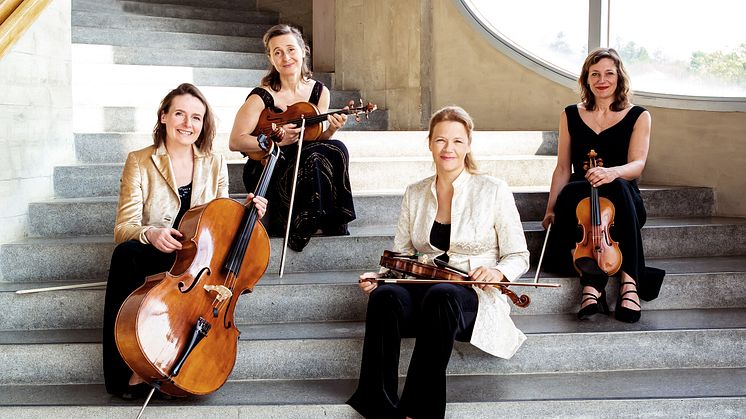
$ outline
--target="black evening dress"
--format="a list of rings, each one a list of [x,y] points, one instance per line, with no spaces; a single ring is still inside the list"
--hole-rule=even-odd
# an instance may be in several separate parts
[[[573,171],[569,183],[563,187],[557,198],[555,205],[555,222],[552,227],[545,255],[545,269],[565,275],[573,275],[577,274],[573,264],[572,252],[576,243],[582,235],[582,230],[578,226],[576,215],[577,204],[583,199],[590,196],[591,186],[585,178],[584,162],[588,162],[588,153],[593,149],[602,160],[604,167],[620,166],[627,163],[629,145],[634,125],[645,109],[639,106],[633,106],[620,122],[597,134],[581,119],[577,105],[569,105],[565,110],[571,142],[571,160]],[[628,181],[620,178],[598,188],[599,196],[608,198],[615,207],[614,225],[611,229],[612,239],[618,242],[622,255],[622,263],[621,270],[625,272],[637,282],[640,298],[647,301],[654,299],[658,295],[665,271],[645,266],[641,229],[645,223],[647,215],[636,180]],[[582,285],[590,285],[601,291],[605,286],[608,278],[604,275],[585,272],[580,275]]]
[[[321,230],[322,235],[348,235],[347,223],[356,218],[349,178],[349,156],[346,146],[340,141],[331,139],[303,142],[290,233],[287,247],[300,252],[308,243],[311,236]],[[275,167],[266,196],[269,202],[267,217],[263,220],[270,236],[284,237],[293,183],[298,144],[281,147],[282,156]],[[249,159],[244,167],[243,180],[247,192],[253,192],[256,187],[263,168],[260,162]],[[264,88],[254,88],[249,95],[256,94],[263,100],[265,107],[277,112],[283,111],[275,107],[272,95]],[[323,89],[323,83],[316,81],[308,102],[317,105]]]

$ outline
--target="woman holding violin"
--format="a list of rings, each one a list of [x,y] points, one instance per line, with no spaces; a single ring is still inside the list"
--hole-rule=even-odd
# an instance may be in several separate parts
[[[182,246],[183,235],[176,227],[189,208],[228,195],[227,165],[222,155],[213,153],[212,148],[216,127],[212,110],[202,93],[194,85],[183,83],[163,97],[157,113],[158,118],[153,131],[154,145],[129,153],[122,173],[114,236],[118,245],[113,252],[105,296],[103,342],[103,366],[107,392],[127,399],[143,395],[150,389],[148,385],[131,386],[127,383],[133,374],[118,352],[115,340],[115,324],[119,309],[130,294],[143,284],[146,276],[169,270]],[[266,199],[249,194],[259,213],[263,214],[266,208]]]
[[[400,253],[421,254],[420,259],[440,259],[457,268],[468,272],[475,285],[467,286],[444,283],[434,285],[414,284],[378,284],[376,279],[394,272],[365,273],[360,276],[360,289],[369,296],[359,387],[347,403],[367,418],[444,418],[446,402],[446,370],[455,340],[469,342],[495,356],[510,358],[526,338],[509,318],[510,308],[505,297],[497,288],[480,282],[513,281],[528,270],[529,256],[522,226],[512,193],[504,181],[478,173],[470,152],[473,123],[471,118],[461,107],[451,106],[437,111],[430,120],[428,140],[436,170],[435,175],[411,185],[405,191],[395,237],[393,250]],[[402,337],[414,337],[416,341],[402,395],[398,397],[398,370],[400,343]]]
[[[651,117],[648,111],[629,102],[629,79],[619,56],[615,49],[601,48],[590,53],[584,62],[579,80],[582,102],[566,107],[560,118],[559,139],[557,164],[552,177],[550,192],[543,224],[545,229],[552,225],[546,256],[546,268],[565,274],[579,273],[582,286],[581,308],[577,317],[585,318],[598,313],[608,313],[605,290],[609,275],[619,274],[620,290],[614,317],[621,321],[633,323],[640,319],[641,312],[640,299],[650,300],[657,297],[665,271],[645,267],[641,231],[646,220],[646,213],[637,183],[646,163],[650,141]],[[595,195],[602,209],[612,217],[595,228],[588,218],[586,197],[592,200]],[[605,269],[602,257],[617,259],[617,269]],[[593,228],[600,239],[594,246],[587,238]],[[583,253],[597,257],[578,257]],[[583,230],[583,238],[576,233]]]
[[[330,92],[321,82],[313,80],[307,63],[310,53],[298,29],[281,24],[268,29],[263,38],[270,66],[269,72],[262,80],[261,86],[252,90],[236,116],[230,138],[230,149],[251,156],[259,150],[256,139],[257,131],[268,114],[278,118],[277,128],[271,136],[280,146],[284,157],[277,164],[267,197],[274,205],[265,224],[270,235],[281,236],[285,233],[298,149],[297,144],[301,129],[300,125],[282,122],[299,119],[299,109],[316,108],[320,114],[329,110]],[[348,172],[349,157],[347,149],[341,141],[331,139],[334,133],[346,123],[347,117],[344,113],[333,113],[325,117],[329,127],[323,130],[321,123],[306,127],[297,180],[297,196],[294,201],[288,247],[299,252],[305,247],[313,234],[334,235],[348,235],[347,223],[355,219],[355,214]],[[252,191],[262,170],[260,162],[250,158],[244,168],[243,180],[247,191]],[[319,133],[317,138],[309,138],[309,132]]]

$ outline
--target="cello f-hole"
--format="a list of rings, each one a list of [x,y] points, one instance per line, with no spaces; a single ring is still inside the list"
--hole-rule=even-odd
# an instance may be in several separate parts
[[[209,266],[202,268],[195,277],[194,279],[190,285],[186,290],[184,289],[185,285],[184,282],[179,282],[178,286],[179,290],[183,293],[187,293],[191,291],[198,282],[200,281],[201,277],[205,271],[208,276],[211,274],[211,270],[210,270]]]

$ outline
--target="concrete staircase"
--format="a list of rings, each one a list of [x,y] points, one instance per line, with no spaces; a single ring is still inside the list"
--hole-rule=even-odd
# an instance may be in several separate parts
[[[227,151],[227,137],[235,112],[265,70],[258,36],[278,18],[272,13],[235,10],[232,1],[177,1],[114,1],[74,0],[73,7],[75,135],[78,164],[55,169],[55,198],[29,207],[29,239],[0,246],[0,308],[0,417],[134,417],[141,404],[110,397],[103,388],[100,335],[104,291],[98,288],[16,296],[17,289],[105,280],[113,244],[112,233],[119,177],[126,153],[149,143],[158,100],[179,82],[192,81],[203,89],[221,118],[216,148],[230,157],[231,194],[242,197],[239,157]],[[533,298],[529,308],[513,310],[515,322],[529,338],[512,360],[495,359],[466,344],[457,344],[449,366],[448,417],[745,417],[746,407],[746,219],[715,217],[713,191],[707,188],[645,186],[643,192],[650,218],[642,233],[650,263],[669,272],[658,300],[644,304],[642,321],[629,325],[604,317],[582,322],[575,320],[580,290],[576,279],[543,275],[542,280],[562,283],[562,289],[523,290]],[[354,418],[358,415],[343,403],[355,387],[361,353],[366,297],[356,289],[357,273],[375,269],[382,250],[390,247],[404,185],[433,173],[424,132],[387,132],[385,111],[369,122],[347,127],[337,135],[349,146],[358,219],[350,225],[351,236],[314,238],[302,253],[289,253],[284,279],[277,276],[281,239],[272,239],[270,268],[253,293],[242,297],[235,311],[241,335],[236,366],[227,384],[211,396],[151,403],[145,417]],[[473,147],[482,170],[507,180],[513,187],[535,267],[543,237],[540,225],[555,157],[555,132],[476,132]],[[404,343],[401,370],[405,374],[413,342]],[[358,93],[333,91],[337,106]],[[612,280],[609,299],[613,304],[618,294]],[[328,85],[333,86],[333,76],[323,75]]]

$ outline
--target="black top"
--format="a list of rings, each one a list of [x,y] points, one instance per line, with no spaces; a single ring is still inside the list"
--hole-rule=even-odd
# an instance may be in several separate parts
[[[190,208],[192,188],[192,183],[178,188],[178,191],[181,203],[179,212],[173,224],[175,228],[178,227],[180,221],[183,216]]]
[[[257,95],[264,101],[265,107],[277,113],[283,111],[274,105],[274,101],[272,95],[266,89],[259,87],[255,87],[249,94],[247,98],[253,94]],[[316,80],[311,93],[308,102],[317,106],[324,86],[322,82]]]
[[[599,158],[603,159],[603,167],[621,166],[627,163],[628,151],[632,131],[637,120],[642,113],[647,110],[642,107],[634,105],[619,122],[597,134],[584,122],[580,116],[577,104],[565,108],[568,124],[568,130],[571,135],[571,160],[573,168],[573,175],[571,180],[580,180],[584,178],[585,172],[583,165],[588,159],[587,155],[591,149],[595,150]]]
[[[450,240],[451,224],[442,224],[436,221],[434,221],[430,234],[430,243],[437,248],[446,251],[450,248]]]

